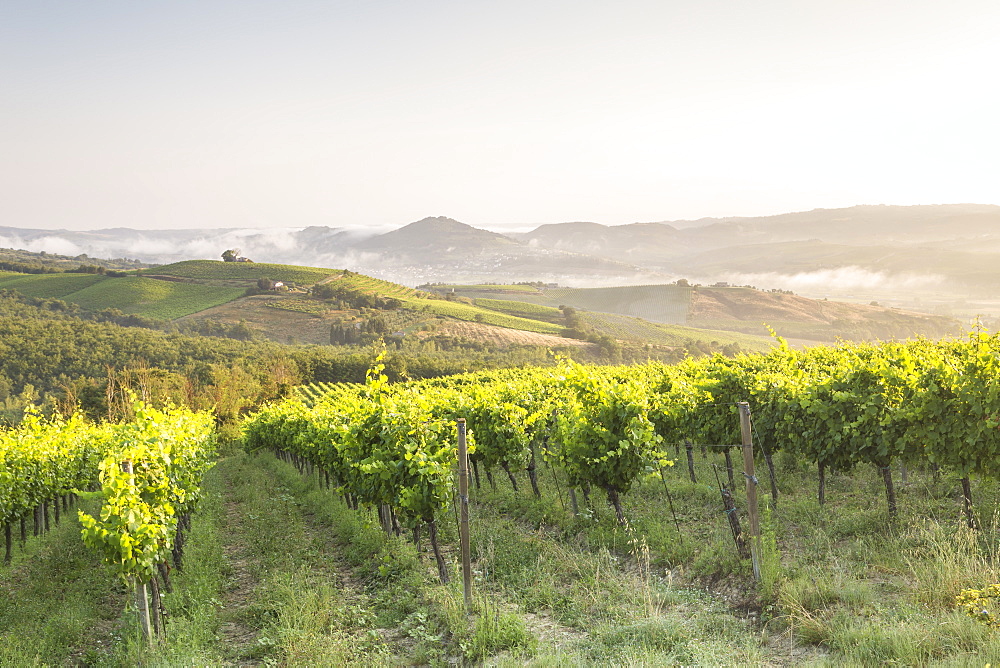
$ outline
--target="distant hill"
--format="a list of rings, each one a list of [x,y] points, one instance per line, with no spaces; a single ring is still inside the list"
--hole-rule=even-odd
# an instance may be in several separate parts
[[[637,223],[629,225],[613,226],[578,222],[543,225],[530,232],[511,235],[535,248],[548,248],[603,257],[613,257],[639,265],[648,264],[661,265],[665,259],[682,255],[691,250],[691,242],[687,240],[685,233],[667,224],[657,223]]]
[[[457,257],[461,254],[472,254],[493,253],[508,250],[519,245],[516,241],[504,235],[476,228],[447,217],[430,217],[409,224],[396,230],[360,241],[353,246],[360,250],[386,253],[393,256],[406,258],[410,261],[431,262],[444,258]]]
[[[903,308],[968,318],[978,314],[993,315],[1000,324],[1000,205],[949,204],[928,206],[860,206],[767,216],[638,223],[610,226],[592,222],[547,224],[525,233],[500,234],[442,216],[425,218],[393,230],[364,231],[318,226],[299,228],[136,231],[124,229],[81,232],[0,228],[0,246],[91,256],[108,255],[165,263],[190,258],[218,259],[226,248],[242,248],[242,254],[260,263],[339,267],[402,284],[542,281],[577,287],[666,284],[682,278],[709,286],[721,281],[791,291],[813,298],[831,297],[865,304],[874,301]]]
[[[661,265],[670,265],[685,254],[755,245],[810,240],[855,246],[883,245],[908,246],[930,243],[960,244],[964,241],[978,239],[1000,244],[1000,206],[984,205],[939,205],[935,206],[861,206],[832,210],[823,209],[765,217],[705,219],[680,227],[667,223],[638,223],[608,227],[594,223],[567,223],[541,226],[530,232],[510,235],[537,246],[554,247],[570,251],[629,258],[631,262]]]
[[[522,276],[552,280],[569,275],[576,276],[583,274],[593,277],[604,277],[610,280],[632,276],[642,271],[639,267],[608,256],[599,257],[553,248],[540,248],[498,233],[482,230],[446,217],[424,219],[390,232],[359,241],[352,247],[356,251],[379,257],[380,267],[373,273],[400,281],[399,275],[422,276],[424,281],[447,280],[479,280],[497,275]]]

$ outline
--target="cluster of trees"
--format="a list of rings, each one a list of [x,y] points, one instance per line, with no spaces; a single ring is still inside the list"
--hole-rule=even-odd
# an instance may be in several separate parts
[[[615,338],[607,334],[597,332],[583,321],[576,309],[570,306],[560,305],[559,308],[563,314],[565,329],[560,333],[563,337],[581,340],[596,344],[602,353],[602,357],[610,361],[620,361],[622,354],[622,346]]]
[[[233,249],[228,249],[223,252],[221,256],[224,262],[253,262],[247,258],[240,257],[241,250],[238,247]]]
[[[78,268],[66,270],[67,273],[79,273],[105,275],[109,277],[120,277],[129,276],[128,272],[109,269],[101,265],[81,264]]]
[[[355,345],[335,346],[293,346],[251,339],[251,332],[245,328],[246,339],[212,337],[173,331],[122,326],[112,318],[82,312],[74,305],[56,300],[38,300],[0,291],[0,417],[8,423],[17,423],[27,403],[41,404],[44,411],[72,412],[76,406],[97,420],[115,415],[127,389],[157,406],[172,402],[198,409],[214,409],[222,422],[230,421],[265,402],[283,396],[294,384],[314,382],[363,382],[374,355],[371,347]],[[540,348],[504,350],[440,349],[447,346],[425,346],[412,336],[386,358],[387,372],[391,380],[436,377],[483,369],[545,364],[550,361],[547,350]],[[201,323],[191,327],[224,327]]]
[[[40,264],[14,261],[0,261],[0,271],[5,271],[28,274],[37,274],[60,273],[59,269],[52,267],[47,267]]]
[[[402,302],[396,298],[377,295],[373,292],[365,291],[334,283],[323,283],[312,288],[312,294],[319,299],[334,301],[340,310],[367,308],[385,310],[396,310],[402,306]]]
[[[74,257],[47,253],[43,251],[38,253],[16,249],[0,249],[0,270],[31,274],[39,274],[69,272],[80,272],[74,265],[79,262],[79,268],[96,266],[112,271],[119,271],[139,269],[154,266],[137,260],[125,258],[107,259],[90,258],[87,254],[81,254]],[[89,271],[85,273],[95,273]]]
[[[365,320],[357,322],[345,322],[331,325],[330,334],[330,344],[335,345],[366,345],[386,336],[392,331],[392,324],[389,319],[382,315],[376,315]]]
[[[63,300],[26,297],[14,291],[0,290],[0,419],[15,424],[27,404],[41,404],[46,411],[70,412],[78,407],[95,419],[114,415],[120,398],[129,390],[158,406],[170,401],[199,409],[213,408],[222,421],[232,420],[263,402],[282,396],[294,384],[317,382],[363,382],[374,355],[370,343],[384,337],[391,348],[385,362],[389,380],[429,378],[486,369],[552,364],[552,352],[545,346],[501,346],[444,335],[392,337],[413,322],[414,314],[406,311],[369,310],[360,323],[343,323],[330,329],[331,346],[292,346],[261,340],[247,323],[226,324],[202,320],[178,324],[126,313],[113,308],[91,313]],[[719,353],[719,345],[693,343],[687,348],[659,348],[622,345],[611,337],[588,330],[574,308],[562,308],[567,330],[597,344],[596,349],[565,349],[561,352],[589,362],[678,361],[690,353]],[[374,295],[332,286],[318,286],[341,298],[370,300]],[[380,303],[391,307],[397,299]]]

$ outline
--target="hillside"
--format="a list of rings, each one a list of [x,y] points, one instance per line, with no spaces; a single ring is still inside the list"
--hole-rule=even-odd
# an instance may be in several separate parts
[[[658,265],[668,258],[680,256],[696,247],[687,237],[691,236],[667,224],[659,223],[639,223],[617,226],[607,226],[595,223],[576,222],[543,225],[530,232],[511,235],[534,247],[549,248],[601,257],[609,257],[641,265]]]
[[[948,317],[930,315],[873,305],[854,304],[829,300],[816,300],[785,293],[765,292],[749,288],[697,288],[692,291],[687,324],[694,327],[723,329],[761,335],[769,327],[786,337],[823,341],[832,341],[838,338],[853,340],[903,339],[921,336],[932,338],[959,334],[961,330],[959,323]]]
[[[472,299],[478,305],[490,306],[499,302],[510,312],[515,312],[517,302],[523,302],[522,313],[538,309],[549,318],[555,318],[553,306],[568,306],[585,311],[595,328],[619,339],[644,339],[650,341],[663,341],[663,334],[650,331],[651,324],[683,326],[697,330],[717,330],[767,336],[769,326],[785,337],[821,341],[903,338],[918,336],[937,337],[956,334],[960,331],[959,323],[950,318],[879,306],[811,299],[787,293],[759,290],[747,287],[715,287],[675,285],[628,286],[613,288],[545,288],[529,286],[433,286],[436,290],[455,293]],[[645,331],[641,334],[623,335],[620,320],[614,325],[607,324],[608,313],[639,320],[628,329],[633,332]]]
[[[564,328],[548,320],[479,307],[465,301],[453,301],[373,277],[331,269],[262,263],[191,260],[149,269],[143,274],[112,278],[104,275],[67,273],[39,274],[3,273],[0,277],[0,287],[15,290],[29,297],[61,299],[91,312],[114,309],[159,320],[215,319],[224,324],[246,323],[276,340],[328,344],[334,342],[333,327],[371,328],[370,322],[378,317],[380,325],[371,334],[421,337],[447,320],[474,323],[484,329],[484,339],[499,341],[505,338],[489,330],[500,328],[554,337]],[[260,279],[284,282],[279,291],[258,289]]]
[[[568,288],[540,282],[511,285],[429,285],[425,291],[351,271],[272,263],[187,260],[126,275],[60,273],[0,275],[0,288],[14,289],[31,297],[62,299],[90,312],[112,309],[160,321],[203,322],[250,329],[281,343],[337,344],[360,343],[382,336],[419,343],[447,338],[487,345],[525,345],[526,336],[504,334],[501,329],[551,337],[530,345],[559,346],[565,335],[605,345],[605,354],[614,355],[616,346],[654,345],[673,349],[704,342],[710,345],[760,349],[770,346],[767,325],[787,337],[829,342],[841,338],[903,338],[918,335],[934,337],[958,332],[957,324],[949,319],[876,306],[820,301],[783,293],[741,288],[691,286],[677,283],[596,288]],[[447,219],[428,219],[396,233],[413,236],[414,247],[433,230],[452,230],[456,237],[469,236],[485,246],[517,244],[498,235],[481,232]],[[575,325],[567,320],[561,307],[571,307],[587,315]],[[824,247],[831,252],[850,252],[829,244]]]
[[[788,289],[801,289],[809,275],[819,276],[821,272],[842,272],[843,278],[828,281],[828,289],[834,293],[850,289],[860,292],[892,288],[902,294],[916,294],[946,290],[972,296],[996,295],[997,256],[983,248],[972,250],[913,245],[847,245],[811,239],[803,241],[787,241],[726,248],[694,254],[676,263],[677,270],[692,275],[710,275],[737,282],[743,279],[773,281],[783,275]],[[817,284],[812,290],[823,288]],[[851,282],[851,270],[855,275]]]
[[[537,346],[590,350],[595,347],[589,343],[561,336],[567,326],[559,309],[518,300],[518,294],[539,294],[537,287],[521,286],[517,289],[495,288],[491,294],[508,295],[508,299],[469,299],[456,293],[445,295],[410,288],[351,272],[326,278],[310,295],[303,291],[251,295],[180,318],[182,322],[213,321],[229,325],[242,323],[262,333],[265,337],[279,342],[325,345],[332,343],[363,342],[382,335],[403,345],[449,345],[480,344],[492,347]],[[749,350],[766,350],[773,342],[765,336],[746,336],[720,331],[703,331],[689,327],[664,325],[621,316],[588,314],[587,323],[591,331],[630,346],[659,346],[665,352],[700,346],[713,350],[726,346]],[[196,271],[185,269],[186,274],[210,275],[204,266]],[[319,294],[333,295],[324,299]]]

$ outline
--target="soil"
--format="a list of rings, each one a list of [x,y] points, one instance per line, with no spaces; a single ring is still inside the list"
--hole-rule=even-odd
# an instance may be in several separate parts
[[[219,627],[220,645],[229,648],[244,648],[252,646],[259,634],[258,630],[243,623],[237,611],[245,609],[259,582],[251,573],[246,558],[246,547],[235,541],[224,545],[223,554],[230,571],[222,598],[223,609],[231,612]],[[225,504],[226,527],[237,527],[241,516],[238,503],[230,501]],[[242,659],[232,665],[239,666],[257,666],[260,662]],[[233,655],[239,655],[239,650]]]

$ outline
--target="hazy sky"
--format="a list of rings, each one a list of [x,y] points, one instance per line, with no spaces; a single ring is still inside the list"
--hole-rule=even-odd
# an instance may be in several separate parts
[[[585,220],[611,224],[731,215],[758,215],[863,204],[1000,203],[1000,3],[995,0],[832,0],[484,1],[220,2],[0,0],[0,226],[82,229],[125,226],[137,228],[355,226],[399,226],[427,216],[445,215],[479,227]]]

